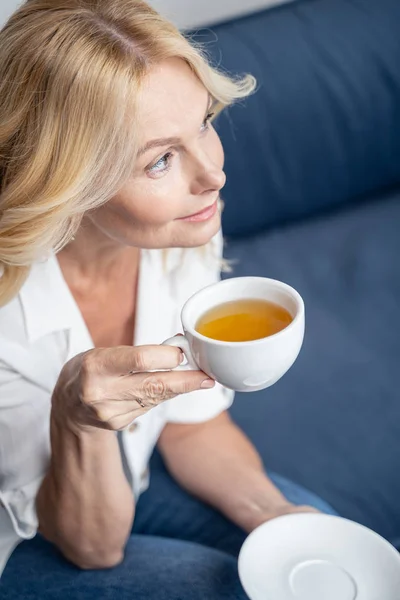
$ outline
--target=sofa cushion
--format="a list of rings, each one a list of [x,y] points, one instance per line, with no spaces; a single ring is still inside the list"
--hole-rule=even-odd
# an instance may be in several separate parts
[[[199,32],[194,37],[205,45],[214,62],[233,73],[254,73],[260,87],[255,95],[231,109],[219,118],[218,128],[225,146],[227,181],[223,194],[226,200],[225,231],[231,235],[242,235],[361,199],[400,183],[400,0],[301,0]]]
[[[188,0],[150,0],[150,4],[157,10],[166,16],[182,29],[201,27],[236,18],[245,14],[250,14],[257,10],[261,10],[290,0],[245,0],[217,0],[202,0],[202,2],[188,2]]]
[[[399,386],[400,364],[400,234],[400,195],[380,200],[368,205],[247,239],[227,241],[227,257],[237,260],[232,276],[255,275],[277,278],[294,286],[304,297],[306,308],[306,334],[304,346],[296,363],[282,380],[267,390],[250,394],[238,394],[231,413],[255,442],[269,468],[305,486],[326,500],[342,515],[371,527],[400,547],[400,401]]]

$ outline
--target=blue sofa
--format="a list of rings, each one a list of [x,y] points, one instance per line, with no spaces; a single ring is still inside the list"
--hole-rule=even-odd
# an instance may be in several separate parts
[[[305,299],[307,323],[305,345],[296,364],[282,380],[271,388],[254,394],[238,394],[231,413],[256,444],[268,468],[282,474],[316,492],[344,516],[373,528],[400,549],[400,38],[400,0],[302,0],[190,34],[202,43],[214,62],[232,73],[252,72],[258,80],[258,93],[221,116],[217,125],[226,150],[225,227],[227,257],[235,261],[233,276],[258,275],[281,279],[297,288]],[[158,455],[153,458],[153,471],[166,474]]]

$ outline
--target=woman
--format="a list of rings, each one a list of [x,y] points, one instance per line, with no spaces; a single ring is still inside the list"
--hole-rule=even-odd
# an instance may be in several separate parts
[[[232,79],[210,67],[203,56],[171,25],[140,0],[29,0],[14,14],[0,35],[0,265],[0,501],[0,568],[6,566],[1,585],[6,598],[88,597],[88,585],[100,598],[112,592],[124,598],[243,598],[234,557],[247,532],[274,516],[302,510],[330,510],[320,499],[280,477],[268,478],[256,450],[227,415],[232,395],[199,371],[172,371],[182,360],[180,349],[159,345],[178,330],[180,306],[193,292],[218,279],[221,254],[219,194],[225,182],[222,145],[210,121],[226,106],[254,91],[254,78]],[[148,483],[147,464],[156,442],[176,487],[163,474],[139,501]]]

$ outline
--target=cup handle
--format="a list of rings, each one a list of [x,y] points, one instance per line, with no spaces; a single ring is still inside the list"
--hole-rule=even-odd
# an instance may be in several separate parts
[[[178,366],[173,370],[198,370],[199,368],[195,361],[191,352],[189,343],[186,337],[182,335],[178,335],[164,341],[161,345],[167,345],[176,347],[180,348],[183,352],[187,360],[187,363]]]

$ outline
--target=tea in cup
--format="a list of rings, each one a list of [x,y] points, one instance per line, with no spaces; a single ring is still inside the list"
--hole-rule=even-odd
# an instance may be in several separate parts
[[[285,283],[271,279],[259,277],[242,277],[228,279],[209,286],[196,293],[185,303],[181,314],[184,336],[176,336],[163,343],[176,346],[183,350],[190,368],[203,370],[207,375],[229,389],[245,392],[261,390],[272,385],[282,377],[294,363],[300,351],[304,336],[304,303],[298,292]]]

